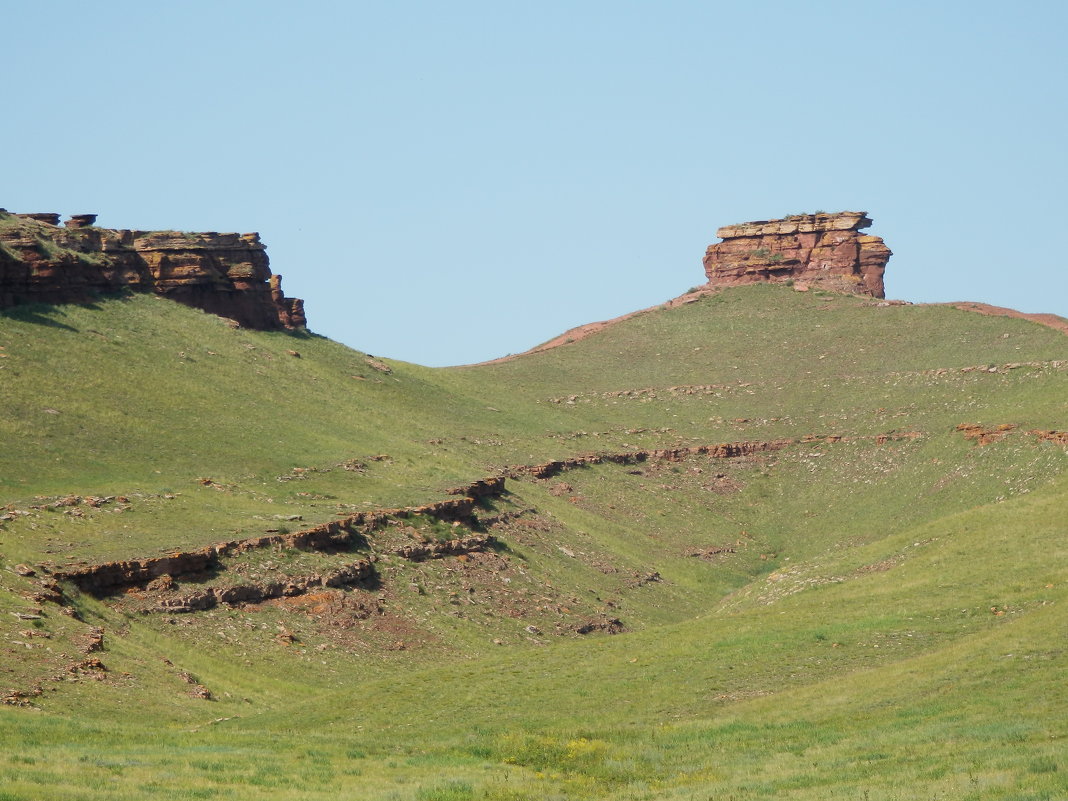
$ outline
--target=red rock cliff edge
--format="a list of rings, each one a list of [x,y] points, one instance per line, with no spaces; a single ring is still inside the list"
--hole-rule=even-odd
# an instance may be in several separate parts
[[[724,287],[763,282],[785,282],[790,280],[823,288],[884,298],[883,273],[891,252],[880,237],[861,234],[861,230],[873,224],[866,212],[848,212],[793,215],[782,219],[743,223],[719,228],[716,235],[724,241],[708,246],[704,260],[705,272],[710,286]]]
[[[0,309],[28,303],[88,302],[100,294],[124,290],[149,291],[214,314],[233,319],[245,327],[266,330],[299,328],[306,325],[302,299],[286,298],[281,289],[281,276],[272,274],[264,247],[256,233],[236,233],[115,230],[95,227],[95,215],[75,215],[60,228],[58,214],[13,214],[0,209]]]

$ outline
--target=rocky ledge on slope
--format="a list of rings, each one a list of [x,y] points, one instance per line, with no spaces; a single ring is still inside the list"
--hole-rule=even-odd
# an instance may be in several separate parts
[[[891,252],[880,237],[859,233],[872,224],[866,212],[847,212],[792,215],[781,219],[749,222],[721,227],[716,234],[724,241],[708,246],[704,260],[705,271],[710,287],[726,287],[763,282],[794,282],[795,288],[804,289],[808,286],[884,298],[883,273]]]
[[[129,290],[151,292],[233,320],[245,327],[264,330],[301,328],[307,325],[302,300],[284,297],[280,276],[272,274],[265,249],[257,233],[238,233],[117,230],[95,227],[96,214],[73,215],[61,228],[58,213],[12,214],[0,208],[0,309],[30,303],[90,302],[98,295]]]

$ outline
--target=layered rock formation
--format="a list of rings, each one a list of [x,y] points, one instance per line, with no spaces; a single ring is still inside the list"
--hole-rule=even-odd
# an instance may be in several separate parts
[[[785,282],[791,280],[802,287],[810,285],[833,290],[884,298],[883,273],[891,252],[879,237],[858,233],[873,224],[864,211],[794,215],[779,220],[757,221],[722,227],[716,233],[723,241],[709,246],[704,259],[705,274],[711,286],[733,286],[761,282]]]
[[[302,300],[285,297],[281,289],[281,277],[271,273],[265,249],[257,233],[241,234],[236,233],[115,230],[95,227],[96,214],[74,215],[60,228],[58,214],[12,214],[0,209],[0,309],[27,303],[87,302],[98,295],[126,290],[149,291],[214,314],[230,318],[247,327],[268,330],[306,326]]]
[[[504,476],[492,476],[452,490],[448,494],[463,495],[419,506],[361,511],[339,520],[332,520],[297,532],[221,542],[188,552],[174,552],[165,556],[45,569],[50,576],[42,581],[42,589],[58,593],[57,603],[63,598],[55,582],[60,580],[73,582],[82,590],[98,596],[108,595],[132,586],[142,586],[166,576],[173,578],[202,573],[217,568],[221,559],[260,549],[274,548],[337,552],[367,547],[367,536],[387,526],[390,520],[425,516],[436,520],[477,526],[481,523],[475,513],[478,499],[498,497],[506,492]],[[416,546],[410,550],[400,548],[395,554],[418,561],[480,550],[490,546],[494,541],[491,535],[475,535],[464,538]],[[66,496],[51,507],[81,503],[107,502],[105,498]],[[307,586],[317,585],[318,579],[309,579]]]

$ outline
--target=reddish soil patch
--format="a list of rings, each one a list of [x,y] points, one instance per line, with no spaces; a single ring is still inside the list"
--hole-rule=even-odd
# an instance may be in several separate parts
[[[1038,437],[1038,441],[1048,441],[1063,446],[1068,447],[1068,431],[1046,430],[1032,430],[1030,433]]]
[[[1068,335],[1068,319],[1053,314],[1041,313],[1024,313],[1010,308],[994,306],[989,304],[974,302],[957,302],[946,304],[931,304],[935,305],[948,305],[964,311],[969,311],[992,316],[1003,316],[1026,320],[1046,326]]]
[[[956,427],[957,431],[962,432],[965,438],[976,442],[981,446],[999,441],[1011,431],[1017,428],[1016,424],[1005,423],[992,427],[985,427],[979,424],[962,423]]]
[[[519,354],[513,354],[468,366],[479,366],[506,362],[521,357],[550,350],[557,347],[575,342],[602,331],[613,325],[656,310],[674,308],[694,302],[705,296],[718,293],[722,289],[703,285],[695,290],[657,305],[638,310],[612,319],[585,324],[571,329],[544,343]]]

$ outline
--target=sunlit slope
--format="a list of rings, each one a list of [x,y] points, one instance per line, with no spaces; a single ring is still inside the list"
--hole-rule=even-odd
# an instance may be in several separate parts
[[[951,663],[954,651],[970,650],[952,643],[971,639],[980,644],[1000,630],[1034,632],[1027,619],[1049,631],[1030,644],[1009,634],[1001,635],[1022,650],[998,655],[1011,660],[1053,660],[1064,666],[1068,613],[1060,608],[1068,598],[1068,522],[1058,516],[1068,500],[1068,483],[1063,479],[1031,495],[946,516],[864,547],[834,549],[765,575],[709,612],[682,623],[632,635],[585,643],[573,642],[539,655],[537,669],[525,670],[526,655],[498,658],[491,662],[414,674],[389,704],[363,713],[361,722],[386,728],[412,726],[431,709],[439,714],[442,732],[459,719],[461,731],[472,727],[505,728],[530,720],[580,728],[595,721],[616,725],[713,714],[728,702],[818,682],[826,678],[916,659],[921,654],[948,647],[948,659],[930,661],[943,672],[965,667]],[[903,704],[908,682],[925,695],[933,695],[948,676],[922,678],[906,669],[889,674],[896,688],[880,688],[878,695]],[[346,726],[348,705],[323,701],[314,716]],[[878,677],[857,675],[850,692],[871,692]],[[1064,691],[1048,695],[1047,702],[1068,713]],[[388,692],[386,682],[361,686],[358,694]],[[499,692],[472,694],[460,691],[463,686],[496,687]],[[831,693],[827,706],[845,705],[842,696]],[[529,701],[519,710],[512,706],[514,697]],[[848,704],[873,704],[856,695]],[[961,674],[975,680],[980,672],[974,669]],[[987,671],[994,672],[993,659],[984,658]],[[813,696],[799,695],[801,705]]]
[[[458,368],[484,374],[488,371],[515,379],[514,388],[563,393],[576,384],[585,392],[680,384],[703,378],[710,383],[797,378],[801,379],[816,369],[825,377],[918,370],[936,367],[956,368],[979,364],[997,364],[1028,359],[1063,359],[1067,350],[1062,332],[1026,321],[967,312],[943,305],[886,305],[870,298],[817,291],[801,293],[787,287],[763,284],[725,290],[673,308],[657,307],[563,346],[492,364]]]
[[[0,710],[0,798],[206,797],[466,799],[603,798],[1056,798],[1068,769],[1056,750],[1067,713],[1063,691],[1068,450],[1037,432],[1068,429],[1068,337],[1035,324],[935,307],[877,306],[858,298],[755,285],[637,316],[572,344],[489,366],[434,369],[375,359],[315,336],[239,331],[208,315],[147,297],[0,315],[1,504],[33,512],[1,522],[0,687],[44,683],[38,711]],[[389,555],[394,525],[351,553],[255,552],[226,564],[238,578],[271,575],[281,562],[298,574],[378,552],[376,584],[340,592],[353,606],[329,610],[326,597],[174,615],[138,612],[137,595],[72,599],[81,621],[49,608],[35,623],[24,620],[31,581],[10,571],[16,562],[120,559],[305,526],[359,510],[440,500],[446,488],[516,465],[577,455],[780,438],[790,444],[730,460],[703,455],[576,467],[544,480],[519,472],[478,514],[496,517],[497,550],[480,558],[412,562]],[[91,625],[105,629],[100,680],[69,674],[60,655],[78,647]],[[33,509],[34,494],[131,493],[129,508]],[[584,621],[617,621],[624,633],[577,632]],[[186,674],[212,690],[212,702],[190,697]],[[960,423],[979,423],[985,445],[957,430]]]
[[[121,300],[104,300],[92,307],[70,306],[9,310],[0,317],[0,433],[5,445],[0,456],[0,490],[11,496],[182,484],[198,475],[232,479],[277,475],[298,466],[319,466],[346,459],[385,454],[398,461],[426,459],[426,439],[440,434],[443,423],[458,431],[482,431],[493,413],[447,393],[394,363],[392,373],[376,369],[365,355],[318,336],[233,329],[220,318],[152,297],[140,295]],[[420,474],[451,469],[448,454]]]
[[[912,428],[933,430],[967,422],[1015,423],[1047,429],[1064,424],[1066,367],[1056,362],[1068,359],[1068,339],[1062,333],[1025,321],[984,316],[941,306],[877,306],[869,299],[759,285],[726,291],[680,307],[643,313],[574,343],[497,364],[449,370],[449,387],[477,387],[496,407],[511,408],[517,403],[536,410],[548,429],[579,450],[676,439],[693,442],[799,435],[807,433],[873,433]]]
[[[0,488],[9,495],[86,490],[161,477],[160,486],[206,473],[237,479],[383,453],[410,460],[410,479],[447,468],[464,473],[473,461],[486,466],[638,442],[711,441],[836,431],[862,433],[973,421],[1055,427],[1063,417],[1064,367],[1049,367],[1048,361],[1068,358],[1068,337],[1032,323],[935,307],[876,307],[861,298],[758,285],[731,290],[678,308],[645,313],[573,344],[495,365],[442,370],[391,362],[388,375],[370,366],[365,355],[319,337],[231,329],[218,318],[148,296],[40,311],[9,310],[0,319],[0,433],[6,445],[0,457]],[[961,368],[1031,363],[1014,369],[960,373]]]
[[[195,793],[225,792],[231,797],[327,798],[350,792],[369,798],[413,797],[461,799],[779,797],[807,799],[960,797],[1054,799],[1064,790],[1062,742],[1068,703],[1063,682],[1066,590],[1064,480],[1032,494],[947,516],[879,543],[806,561],[794,572],[767,576],[705,616],[656,630],[526,652],[499,651],[491,658],[450,662],[389,677],[362,677],[356,686],[332,691],[301,681],[264,695],[254,675],[202,660],[199,678],[236,695],[260,691],[269,708],[221,699],[201,726],[157,729],[146,742],[143,722],[129,715],[103,725],[1,711],[5,785],[12,797],[98,798],[144,798],[181,786]],[[151,778],[162,770],[171,778],[163,785]],[[120,642],[114,659],[131,650]],[[761,595],[777,585],[790,591]]]

